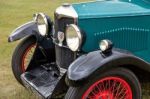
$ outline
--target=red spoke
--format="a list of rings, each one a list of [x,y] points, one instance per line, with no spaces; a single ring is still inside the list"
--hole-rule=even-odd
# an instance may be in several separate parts
[[[28,65],[30,61],[32,56],[33,56],[33,52],[35,52],[32,50],[35,50],[35,46],[37,45],[34,44],[30,46],[26,49],[26,50],[22,58],[22,67],[21,65],[22,72],[25,72],[26,68],[27,70],[27,65]]]
[[[115,93],[114,90],[115,92],[115,88],[116,84],[114,80],[113,83],[113,88],[112,92]]]
[[[95,96],[97,95],[94,91],[90,92]]]
[[[132,99],[132,91],[128,83],[124,80],[118,77],[107,77],[94,83],[84,94],[82,98],[83,99]]]
[[[99,84],[96,86],[99,87],[99,92],[100,92],[104,91],[101,89],[103,89],[101,85]]]
[[[103,88],[103,90],[106,90],[104,85],[104,81],[102,84]]]
[[[127,89],[123,87],[118,94],[119,97],[121,94],[121,97],[123,92],[124,94],[123,90],[124,91]]]
[[[111,83],[110,85],[111,81],[110,79],[108,82],[108,87],[109,89],[107,90],[111,91]]]
[[[93,96],[88,96],[87,99],[95,99],[95,97]]]
[[[100,93],[101,91],[101,89],[99,85],[96,85],[97,88]]]
[[[126,95],[127,93],[127,91],[125,92],[124,93],[120,99],[128,99]],[[128,96],[129,98],[129,95]]]
[[[119,90],[121,86],[121,84],[120,82],[116,89],[117,93],[116,91],[115,97],[118,97]]]

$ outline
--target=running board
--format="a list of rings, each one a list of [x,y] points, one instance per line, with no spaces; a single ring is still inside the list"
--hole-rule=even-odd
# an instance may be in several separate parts
[[[32,70],[26,72],[21,75],[21,78],[26,88],[27,88],[33,92],[35,93],[42,98],[47,99],[49,99],[51,96],[58,82],[61,77],[59,77],[59,76],[54,69],[41,66],[42,67],[38,67]]]

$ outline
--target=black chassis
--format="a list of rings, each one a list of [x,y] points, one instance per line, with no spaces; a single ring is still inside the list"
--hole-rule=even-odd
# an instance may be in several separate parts
[[[141,72],[136,72],[136,70],[147,72],[150,72],[150,67],[149,63],[146,62],[127,51],[118,49],[113,49],[111,53],[107,54],[103,54],[100,50],[95,51],[79,56],[68,68],[67,72],[65,73],[63,72],[61,77],[57,83],[52,93],[52,97],[62,92],[59,91],[63,89],[66,91],[67,91],[68,86],[79,86],[87,82],[90,78],[95,72],[100,72],[100,73],[109,69],[116,68],[120,66],[131,69],[133,71],[138,75],[143,75],[139,73]],[[37,46],[33,56],[32,60],[29,65],[29,67],[26,71],[26,72],[36,68],[35,64],[51,63],[55,63],[55,44],[51,36],[52,32],[52,29],[50,29],[49,34],[47,37],[43,37],[40,35],[39,35],[36,23],[33,21],[30,22],[22,26],[15,30],[13,34],[11,35],[10,36],[8,40],[10,42],[15,41],[28,36],[28,37],[32,37],[36,38],[37,44]],[[52,25],[51,23],[48,25]],[[64,88],[61,87],[63,86]]]

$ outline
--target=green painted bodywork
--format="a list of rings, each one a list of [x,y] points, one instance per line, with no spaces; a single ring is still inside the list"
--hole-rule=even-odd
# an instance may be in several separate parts
[[[99,42],[104,39],[108,39],[112,41],[114,43],[114,47],[124,49],[130,51],[137,56],[145,60],[146,61],[150,62],[150,3],[148,1],[136,0],[129,1],[125,0],[121,0],[123,1],[99,1],[76,4],[73,4],[73,6],[76,11],[78,15],[78,26],[85,32],[86,38],[85,42],[82,47],[82,50],[86,52],[90,52],[99,49]]]

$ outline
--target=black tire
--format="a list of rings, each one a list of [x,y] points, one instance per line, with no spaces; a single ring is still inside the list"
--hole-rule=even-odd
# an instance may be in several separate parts
[[[90,81],[85,84],[83,85],[85,86],[76,87],[78,88],[72,87],[70,87],[65,97],[65,99],[86,99],[88,98],[83,98],[83,96],[87,90],[88,90],[90,86],[94,84],[96,82],[104,78],[109,77],[118,77],[122,79],[127,82],[131,89],[132,97],[131,99],[141,99],[142,97],[141,87],[139,82],[137,78],[134,73],[127,69],[123,68],[115,68],[117,69],[113,69],[102,73],[96,73],[93,75],[91,77]]]
[[[21,77],[20,77],[23,72],[24,74],[24,69],[23,71],[22,66],[23,62],[22,64],[23,57],[26,52],[28,48],[35,44],[36,44],[36,42],[35,38],[31,37],[28,37],[26,38],[19,43],[19,44],[14,51],[12,58],[12,63],[11,61],[12,69],[13,73],[16,79],[19,83],[23,85],[22,80],[21,82]]]

